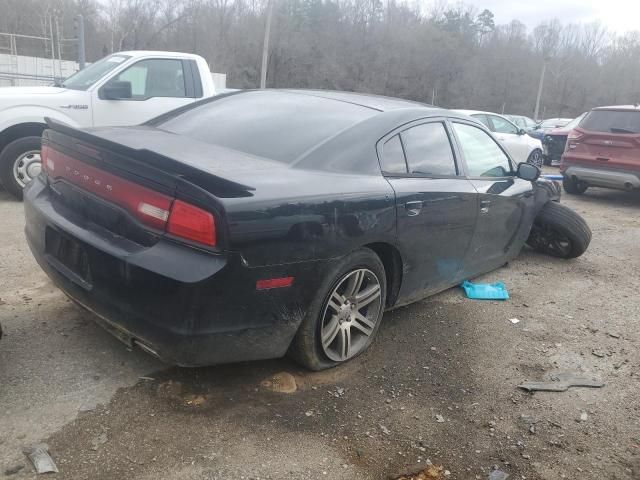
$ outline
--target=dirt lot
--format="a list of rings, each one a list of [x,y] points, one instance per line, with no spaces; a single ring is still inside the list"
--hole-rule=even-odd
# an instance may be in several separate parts
[[[12,479],[36,477],[21,448],[45,440],[61,472],[54,478],[77,479],[384,479],[413,465],[442,464],[441,478],[486,480],[492,468],[499,468],[515,479],[639,479],[640,473],[640,305],[637,290],[640,268],[640,195],[593,189],[583,197],[563,199],[586,218],[594,232],[591,247],[583,257],[573,261],[556,260],[525,250],[515,262],[481,279],[505,281],[513,298],[505,303],[468,301],[457,288],[387,315],[373,348],[348,366],[313,375],[284,360],[197,369],[170,368],[140,352],[127,350],[55,289],[33,261],[23,238],[23,206],[0,191],[0,320],[6,333],[0,342],[0,474]],[[526,393],[515,386],[525,380],[544,380],[563,370],[599,376],[607,384],[601,389],[574,388],[562,393]]]

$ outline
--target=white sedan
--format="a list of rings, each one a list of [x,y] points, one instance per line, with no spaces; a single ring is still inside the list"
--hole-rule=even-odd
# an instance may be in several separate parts
[[[527,135],[525,131],[503,116],[495,113],[471,110],[455,110],[456,112],[471,116],[478,120],[488,128],[511,155],[517,163],[526,162],[542,168],[543,163],[542,146],[541,141],[532,137]]]

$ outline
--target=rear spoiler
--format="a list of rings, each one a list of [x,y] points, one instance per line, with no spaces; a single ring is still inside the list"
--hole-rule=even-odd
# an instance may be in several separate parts
[[[45,121],[49,129],[88,143],[94,146],[106,149],[154,168],[180,177],[187,181],[215,194],[216,192],[225,196],[234,197],[253,196],[250,192],[255,190],[255,187],[244,185],[196,168],[172,158],[165,156],[147,149],[135,149],[80,129],[74,128],[62,122],[46,117]]]

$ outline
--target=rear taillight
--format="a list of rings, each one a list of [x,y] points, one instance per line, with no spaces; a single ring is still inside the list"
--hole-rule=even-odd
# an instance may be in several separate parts
[[[166,231],[171,234],[196,242],[211,246],[216,246],[216,229],[213,214],[194,206],[180,200],[175,200],[171,208]]]
[[[580,141],[580,140],[583,136],[583,134],[578,131],[574,129],[574,130],[570,131],[568,135],[566,144],[565,148],[565,152],[575,148],[579,145]]]
[[[214,216],[209,212],[185,202],[94,167],[44,145],[41,154],[47,174],[53,179],[62,178],[104,199],[125,209],[145,225],[180,238],[210,246],[216,246],[216,230]]]

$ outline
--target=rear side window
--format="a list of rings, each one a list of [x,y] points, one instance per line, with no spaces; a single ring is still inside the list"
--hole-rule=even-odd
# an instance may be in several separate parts
[[[618,134],[636,134],[640,133],[640,111],[621,111],[599,110],[594,110],[587,114],[580,124],[580,127],[586,130],[598,132],[602,132]]]
[[[405,160],[405,156],[399,134],[397,134],[385,142],[383,147],[382,164],[382,171],[386,173],[398,173],[407,174],[407,166]]]
[[[447,132],[443,123],[437,122],[418,125],[408,129],[401,133],[407,159],[409,173],[439,176],[455,176],[457,172],[451,145]]]

